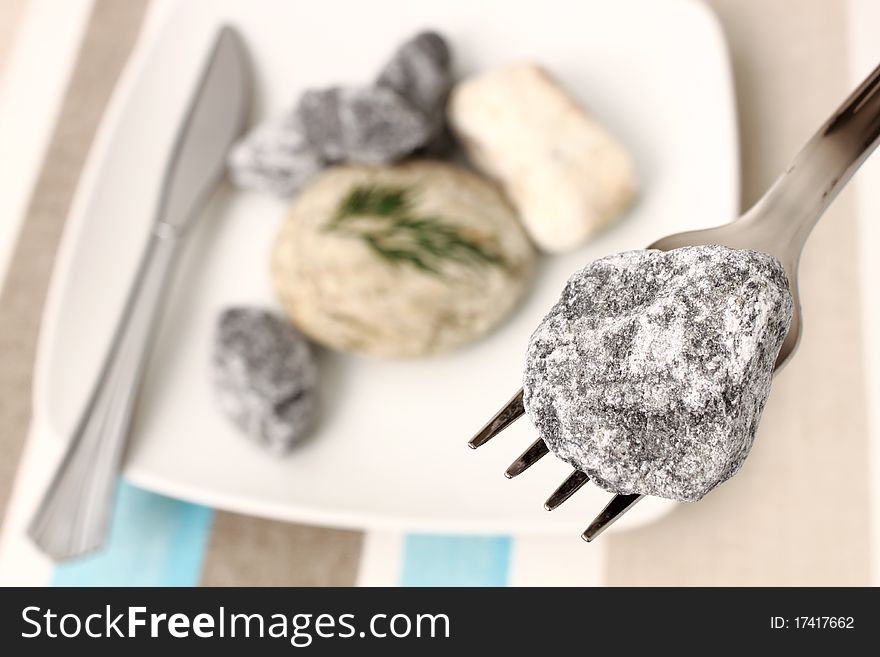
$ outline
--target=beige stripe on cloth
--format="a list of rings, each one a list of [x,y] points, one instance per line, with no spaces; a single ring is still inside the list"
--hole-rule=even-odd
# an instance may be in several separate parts
[[[0,354],[4,355],[0,373],[0,523],[5,512],[10,489],[30,420],[32,371],[39,325],[52,267],[66,216],[87,154],[107,102],[139,33],[148,0],[96,0],[35,188],[0,297]],[[276,584],[299,585],[353,585],[360,553],[360,534],[291,525],[223,513],[217,513],[205,567],[205,584],[246,585]]]
[[[606,580],[611,585],[867,585],[869,573],[867,435],[858,295],[855,211],[851,189],[843,193],[815,230],[801,263],[801,291],[806,330],[794,360],[776,377],[753,452],[739,474],[698,504],[684,506],[662,522],[643,529],[608,537],[609,557]],[[757,199],[803,143],[847,94],[846,3],[823,0],[710,0],[725,28],[732,52],[738,94],[743,164],[743,207]]]
[[[26,4],[26,0],[3,0],[0,4],[0,79],[2,79],[4,69],[4,65],[10,48],[13,42],[15,32],[19,25]]]
[[[216,512],[209,545],[203,567],[201,583],[206,586],[351,586],[355,583],[362,544],[362,533],[358,532],[321,528],[273,521],[223,512]]]

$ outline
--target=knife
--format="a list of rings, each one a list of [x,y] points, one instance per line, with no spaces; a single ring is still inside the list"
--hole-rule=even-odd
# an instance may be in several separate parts
[[[208,198],[222,178],[228,149],[244,129],[251,98],[250,74],[242,41],[231,27],[222,27],[217,35],[173,147],[164,178],[160,199],[147,245],[97,381],[72,436],[66,452],[27,530],[39,548],[56,560],[67,560],[98,549],[106,538],[114,491],[135,403],[139,391],[166,286],[181,248]]]

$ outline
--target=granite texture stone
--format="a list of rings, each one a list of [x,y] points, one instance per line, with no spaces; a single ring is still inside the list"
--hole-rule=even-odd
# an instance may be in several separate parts
[[[400,46],[378,76],[376,84],[391,89],[428,117],[432,125],[432,135],[427,152],[437,151],[443,153],[442,146],[448,142],[449,136],[445,129],[445,109],[452,83],[450,49],[442,36],[435,32],[427,31],[418,34]]]
[[[452,84],[450,69],[451,58],[449,48],[442,36],[434,32],[422,32],[401,45],[383,69],[377,79],[377,85],[392,89],[424,113],[430,115],[443,108]]]
[[[774,364],[791,319],[792,301],[782,264],[768,254],[703,245],[664,252],[653,250],[625,252],[600,259],[571,276],[560,299],[532,336],[528,349],[524,376],[525,410],[554,454],[587,473],[595,484],[612,492],[648,494],[683,501],[695,501],[737,472],[749,452],[769,390]]]
[[[221,409],[244,433],[271,451],[282,454],[308,434],[316,412],[318,373],[310,345],[296,329],[280,317],[258,308],[234,307],[221,312],[216,329],[211,374]]]
[[[296,110],[309,143],[327,161],[380,165],[390,163],[403,158],[428,142],[434,131],[431,119],[390,88],[380,86],[338,87],[305,91]]]
[[[295,109],[282,116],[259,125],[234,146],[227,160],[231,181],[241,188],[285,198],[295,197],[324,167],[334,163],[389,164],[415,154],[425,157],[443,157],[452,151],[452,139],[445,120],[445,106],[451,86],[450,51],[444,39],[437,33],[427,31],[418,34],[398,47],[372,85],[357,87],[334,87],[308,90],[302,94]]]
[[[306,139],[300,121],[295,114],[291,113],[278,119],[263,123],[238,142],[229,153],[228,166],[232,182],[239,187],[284,198],[293,197],[327,164]]]

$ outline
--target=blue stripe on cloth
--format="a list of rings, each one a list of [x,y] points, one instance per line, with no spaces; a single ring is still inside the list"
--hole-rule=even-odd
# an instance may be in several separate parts
[[[501,536],[444,536],[413,534],[405,536],[400,586],[505,586],[508,582],[512,538]]]
[[[100,552],[77,561],[56,566],[51,585],[60,586],[193,586],[198,584],[202,562],[210,531],[212,516],[212,509],[148,492],[122,482],[118,486],[109,538],[106,545]]]

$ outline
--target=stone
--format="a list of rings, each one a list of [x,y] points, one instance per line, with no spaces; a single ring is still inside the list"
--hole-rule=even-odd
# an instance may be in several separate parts
[[[434,130],[431,119],[391,89],[379,86],[361,87],[337,87],[306,91],[300,99],[297,112],[309,143],[326,161],[369,164],[385,164],[400,160],[429,142]]]
[[[635,168],[632,159],[620,142],[603,127],[546,71],[535,64],[523,63],[489,71],[464,80],[453,88],[449,102],[448,118],[454,134],[476,168],[499,181],[516,208],[529,234],[537,246],[546,252],[562,252],[572,250],[619,217],[632,201],[637,187]]]
[[[450,67],[451,60],[449,48],[442,36],[434,32],[426,31],[417,35],[400,46],[378,76],[376,84],[391,89],[427,115],[431,115],[444,107],[452,82]]]
[[[318,372],[311,348],[306,339],[282,317],[258,308],[234,307],[224,310],[219,316],[215,333],[212,361],[212,380],[221,409],[241,431],[261,445],[274,453],[284,453],[308,435],[316,416]]]
[[[786,275],[780,262],[768,254],[719,246],[699,246],[664,252],[653,250],[624,252],[597,260],[571,276],[559,300],[529,340],[524,376],[524,402],[528,416],[555,455],[586,473],[600,487],[616,493],[653,495],[681,501],[696,501],[737,472],[748,454],[768,395],[775,361],[789,326],[793,306]]]
[[[242,139],[231,149],[228,159],[228,167],[232,183],[241,188],[285,198],[292,197],[325,166],[325,162],[306,139],[301,124],[295,114],[290,114],[262,124]]]
[[[459,164],[467,169],[468,165],[458,150],[456,141],[444,119],[442,124],[438,127],[436,132],[424,146],[416,150],[413,154],[413,158],[430,159],[444,159]]]
[[[450,50],[442,36],[435,32],[426,31],[418,34],[400,46],[378,76],[376,84],[391,89],[432,120],[435,125],[435,131],[438,137],[445,123],[445,107],[452,83]]]
[[[289,319],[312,340],[334,349],[372,357],[411,358],[426,356],[457,348],[487,333],[513,310],[527,288],[536,256],[510,205],[493,183],[465,170],[437,161],[411,160],[393,167],[339,166],[324,171],[295,201],[276,241],[272,259],[272,280]]]
[[[371,164],[391,163],[412,155],[440,157],[450,153],[451,139],[445,121],[445,106],[451,84],[449,48],[443,38],[434,32],[422,32],[400,46],[380,73],[375,84],[362,87],[335,87],[305,91],[294,112],[260,125],[232,148],[228,160],[231,181],[239,187],[284,198],[293,197],[320,171],[331,163],[347,162]]]

